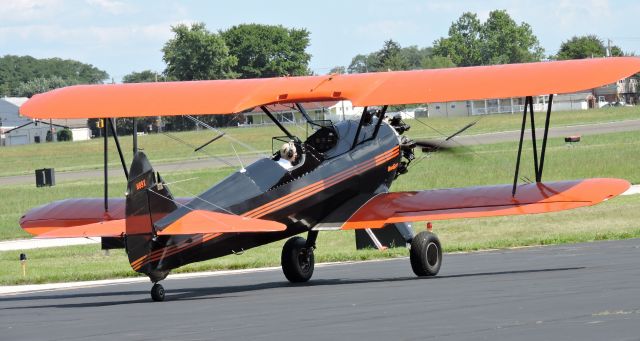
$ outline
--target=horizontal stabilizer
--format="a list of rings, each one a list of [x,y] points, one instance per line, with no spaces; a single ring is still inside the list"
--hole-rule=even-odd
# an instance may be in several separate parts
[[[506,185],[475,187],[387,193],[380,194],[369,201],[359,209],[343,224],[342,229],[382,228],[385,224],[401,222],[442,220],[554,212],[593,205],[616,196],[627,190],[631,186],[626,180],[609,178],[595,178],[575,181],[524,184],[518,186],[515,198],[511,193],[513,185]]]
[[[37,235],[35,238],[41,239],[46,238],[63,238],[86,237],[121,237],[125,232],[125,228],[126,224],[124,219],[120,219],[116,220],[109,220],[101,222],[75,226],[59,228],[50,230],[47,232]]]
[[[202,210],[194,210],[179,218],[157,233],[159,235],[182,235],[208,233],[258,232],[270,232],[283,231],[286,229],[286,225],[275,221],[259,219],[249,218],[241,216]]]
[[[116,230],[103,230],[107,227],[101,227],[104,221],[115,221],[122,220],[124,225],[125,213],[125,198],[110,198],[108,201],[109,212],[105,212],[104,205],[104,200],[100,198],[77,198],[57,201],[31,209],[20,218],[20,226],[27,232],[33,235],[39,236],[47,233],[46,238],[54,238],[54,234],[60,237],[88,237],[90,233],[93,236],[110,236],[113,234],[94,235],[100,231],[105,232],[115,233],[116,237],[120,235]],[[177,198],[178,203],[185,204],[193,199],[192,198]],[[78,227],[79,229],[66,232],[60,231],[63,229],[69,229],[73,227]],[[94,226],[97,230],[93,232],[87,230],[90,226]],[[48,235],[48,232],[56,232]]]

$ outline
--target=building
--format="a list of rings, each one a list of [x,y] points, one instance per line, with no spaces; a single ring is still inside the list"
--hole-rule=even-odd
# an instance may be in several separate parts
[[[28,100],[28,98],[16,97],[5,97],[0,99],[0,128],[7,130],[11,129],[29,122],[30,119],[20,116],[19,109],[22,104]]]
[[[33,143],[43,143],[49,141],[57,141],[57,131],[67,128],[67,127],[38,120],[28,121],[29,122],[4,132],[4,146],[10,146],[23,145]]]
[[[5,133],[10,130],[27,123],[31,121],[30,119],[26,118],[20,116],[19,112],[19,108],[28,98],[5,97],[0,99],[0,146],[4,146],[6,137]]]
[[[606,103],[638,104],[640,89],[640,77],[635,75],[621,80],[617,82],[597,88],[593,90],[593,95],[596,96],[597,102]]]
[[[86,119],[57,119],[48,121],[34,121],[28,118],[20,116],[19,111],[20,106],[28,100],[25,96],[18,98],[0,98],[0,146],[22,145],[23,144],[45,142],[47,139],[47,133],[52,131],[53,135],[52,141],[56,140],[55,134],[61,129],[67,128],[71,130],[73,141],[89,140],[91,137],[91,132],[88,127]]]

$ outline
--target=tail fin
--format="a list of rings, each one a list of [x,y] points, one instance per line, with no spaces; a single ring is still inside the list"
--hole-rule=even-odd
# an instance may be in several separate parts
[[[169,271],[160,271],[154,268],[153,262],[149,262],[152,251],[164,246],[168,237],[156,237],[153,223],[177,208],[172,195],[159,174],[154,171],[144,152],[138,151],[135,155],[130,169],[127,189],[126,206],[126,249],[131,266],[135,271],[148,274],[154,282],[163,279]]]

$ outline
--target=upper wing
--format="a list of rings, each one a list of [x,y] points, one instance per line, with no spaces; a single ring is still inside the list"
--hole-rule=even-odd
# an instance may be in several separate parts
[[[525,184],[519,186],[515,197],[511,196],[512,185],[507,185],[446,189],[406,192],[384,193],[373,198],[352,215],[343,225],[342,229],[380,228],[389,223],[430,220],[438,220],[526,214],[552,212],[593,205],[623,193],[631,186],[627,180],[607,178],[596,178],[573,181]]]
[[[20,108],[20,114],[33,118],[94,118],[236,113],[265,104],[348,99],[356,106],[385,105],[440,102],[529,96],[547,94],[570,93],[609,84],[640,71],[640,58],[632,57],[606,58],[442,69],[317,76],[254,79],[97,85],[80,85],[54,90],[47,93],[34,96]]]

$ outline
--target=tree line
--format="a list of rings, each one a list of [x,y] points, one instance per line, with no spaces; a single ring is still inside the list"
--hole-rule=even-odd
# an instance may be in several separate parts
[[[359,54],[354,57],[348,67],[340,66],[332,68],[331,73],[353,73],[438,68],[462,66],[473,66],[533,62],[545,60],[557,60],[578,59],[607,56],[608,47],[597,35],[575,36],[563,42],[555,55],[546,55],[530,25],[524,22],[517,24],[505,10],[496,10],[491,12],[485,22],[481,22],[475,13],[467,12],[451,24],[446,37],[439,38],[429,47],[408,46],[403,48],[394,40],[386,40],[380,50],[367,54]],[[609,56],[621,56],[626,55],[619,46],[610,46]]]
[[[243,24],[216,32],[209,31],[203,22],[189,25],[181,24],[172,27],[173,36],[161,47],[166,68],[160,72],[149,70],[135,71],[123,77],[123,83],[220,79],[254,78],[309,75],[313,73],[309,68],[310,54],[306,51],[310,43],[309,31],[305,29],[287,28],[280,25]],[[620,56],[626,54],[617,46],[606,47],[602,39],[594,35],[572,37],[562,43],[556,55],[547,56],[529,24],[515,22],[505,10],[494,10],[483,23],[474,12],[463,13],[450,27],[447,36],[438,39],[427,47],[411,46],[403,47],[392,39],[385,41],[380,50],[354,56],[348,66],[338,66],[331,69],[330,73],[354,73],[420,69],[530,62],[552,59],[557,60],[610,56]],[[91,65],[72,60],[64,60],[59,58],[39,59],[28,56],[17,56],[7,55],[0,58],[0,96],[29,96],[67,85],[104,83],[109,77],[108,73]],[[168,129],[180,130],[193,128],[193,122],[177,117],[164,118]],[[209,124],[225,125],[238,118],[215,115],[202,118]],[[126,120],[121,124],[123,133],[132,132],[132,121]],[[140,120],[140,129],[146,129],[155,123],[155,119]]]

